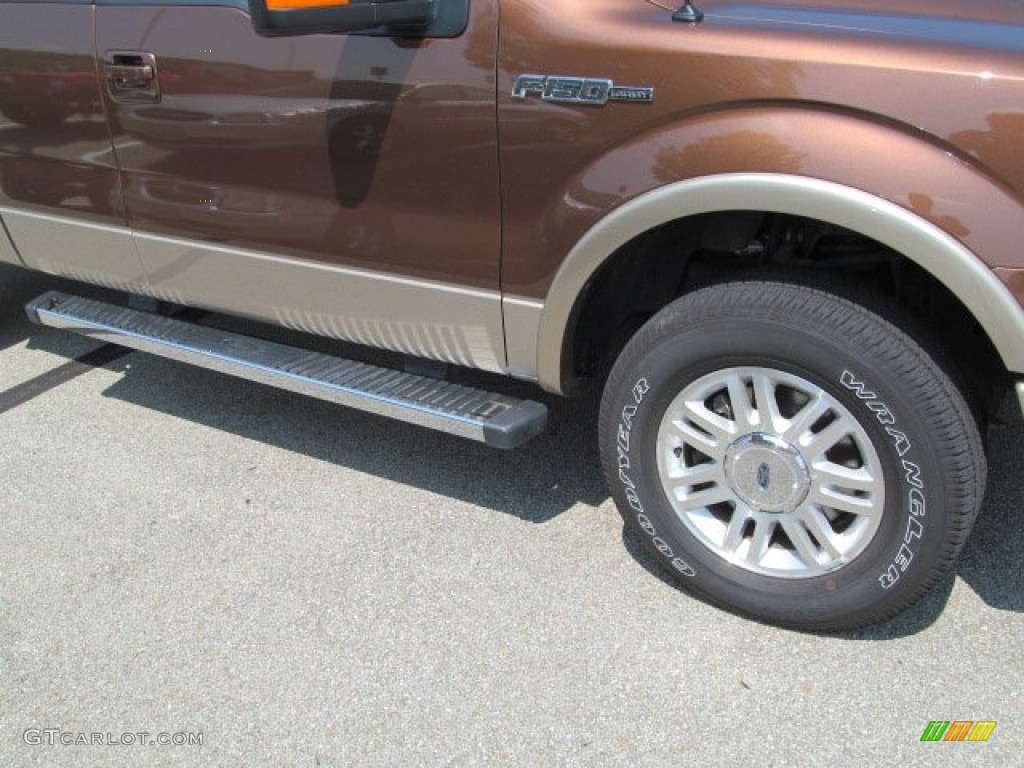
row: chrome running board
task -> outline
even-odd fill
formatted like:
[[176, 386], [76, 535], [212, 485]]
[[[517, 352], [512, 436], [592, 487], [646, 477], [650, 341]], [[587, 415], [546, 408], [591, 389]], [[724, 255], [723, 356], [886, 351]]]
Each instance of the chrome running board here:
[[51, 290], [25, 306], [30, 319], [37, 324], [65, 330], [265, 384], [475, 440], [503, 449], [514, 448], [545, 430], [548, 409], [541, 403], [518, 399], [423, 376], [362, 363], [75, 296]]

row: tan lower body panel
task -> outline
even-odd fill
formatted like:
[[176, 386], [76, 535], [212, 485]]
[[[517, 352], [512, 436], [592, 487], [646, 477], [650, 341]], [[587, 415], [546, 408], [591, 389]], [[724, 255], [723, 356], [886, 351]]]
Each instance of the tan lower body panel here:
[[506, 372], [505, 342], [500, 292], [464, 287], [235, 248], [224, 247], [205, 242], [136, 233], [127, 228], [95, 224], [62, 217], [1, 208], [1, 213], [17, 251], [0, 229], [0, 259], [20, 263], [19, 254], [32, 269], [174, 302], [257, 319], [298, 330], [445, 362], [496, 372]]

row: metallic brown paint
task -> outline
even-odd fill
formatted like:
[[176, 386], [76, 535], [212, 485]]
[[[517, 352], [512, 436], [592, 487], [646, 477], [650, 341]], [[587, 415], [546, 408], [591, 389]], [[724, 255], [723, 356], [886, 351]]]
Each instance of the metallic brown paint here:
[[35, 211], [63, 213], [86, 220], [119, 225], [124, 223], [118, 184], [117, 170], [100, 98], [99, 80], [94, 63], [92, 31], [93, 7], [86, 5], [64, 5], [13, 3], [3, 5], [5, 23], [0, 24], [0, 202]]
[[323, 262], [494, 289], [498, 286], [500, 223], [494, 83], [497, 0], [474, 1], [469, 28], [461, 38], [423, 40], [352, 35], [261, 38], [254, 34], [246, 14], [228, 7], [100, 6], [97, 10], [97, 50], [132, 49], [154, 53], [160, 66], [160, 103], [121, 102], [106, 92], [130, 224], [137, 230], [305, 258]]
[[[1024, 254], [1017, 246], [1024, 237], [1024, 178], [1017, 127], [1024, 116], [1024, 7], [1006, 3], [823, 2], [747, 4], [705, 1], [705, 21], [695, 25], [672, 24], [663, 8], [644, 2], [590, 1], [583, 12], [570, 0], [521, 0], [504, 5], [498, 108], [502, 116], [513, 105], [508, 95], [519, 72], [545, 72], [600, 77], [656, 88], [654, 105], [614, 104], [599, 110], [578, 107], [590, 119], [583, 138], [566, 147], [537, 142], [535, 133], [501, 120], [505, 237], [503, 289], [518, 295], [543, 298], [562, 259], [581, 235], [617, 206], [665, 183], [734, 170], [782, 172], [836, 181], [899, 203], [953, 235], [991, 266], [1024, 267]], [[1009, 49], [982, 43], [981, 34], [998, 28]], [[532, 106], [541, 122], [553, 107], [539, 101]], [[993, 109], [993, 105], [1021, 105], [1020, 110]]]

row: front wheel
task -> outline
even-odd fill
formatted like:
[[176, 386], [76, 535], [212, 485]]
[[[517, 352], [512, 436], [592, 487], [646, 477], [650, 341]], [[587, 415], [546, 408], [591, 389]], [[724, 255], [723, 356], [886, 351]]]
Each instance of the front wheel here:
[[602, 399], [600, 443], [605, 473], [620, 513], [648, 547], [693, 593], [725, 608], [783, 626], [825, 630], [856, 627], [888, 618], [917, 600], [952, 567], [970, 529], [983, 492], [985, 468], [978, 428], [964, 399], [947, 374], [920, 345], [882, 315], [837, 294], [797, 284], [750, 281], [718, 285], [681, 298], [650, 320], [630, 341], [613, 368]]

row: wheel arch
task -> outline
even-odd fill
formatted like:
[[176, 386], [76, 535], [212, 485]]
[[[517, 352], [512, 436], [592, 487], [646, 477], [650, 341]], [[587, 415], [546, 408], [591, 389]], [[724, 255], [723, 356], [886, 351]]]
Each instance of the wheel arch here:
[[670, 183], [637, 196], [605, 216], [585, 233], [561, 264], [548, 291], [539, 321], [537, 356], [538, 381], [547, 390], [566, 394], [573, 386], [572, 360], [575, 325], [587, 285], [613, 255], [638, 237], [667, 223], [698, 214], [735, 211], [753, 211], [794, 215], [830, 223], [867, 236], [911, 260], [954, 292], [985, 332], [1008, 370], [1024, 372], [1024, 310], [1004, 283], [969, 248], [933, 222], [894, 202], [854, 187], [832, 181], [785, 173], [738, 172], [709, 175]]

